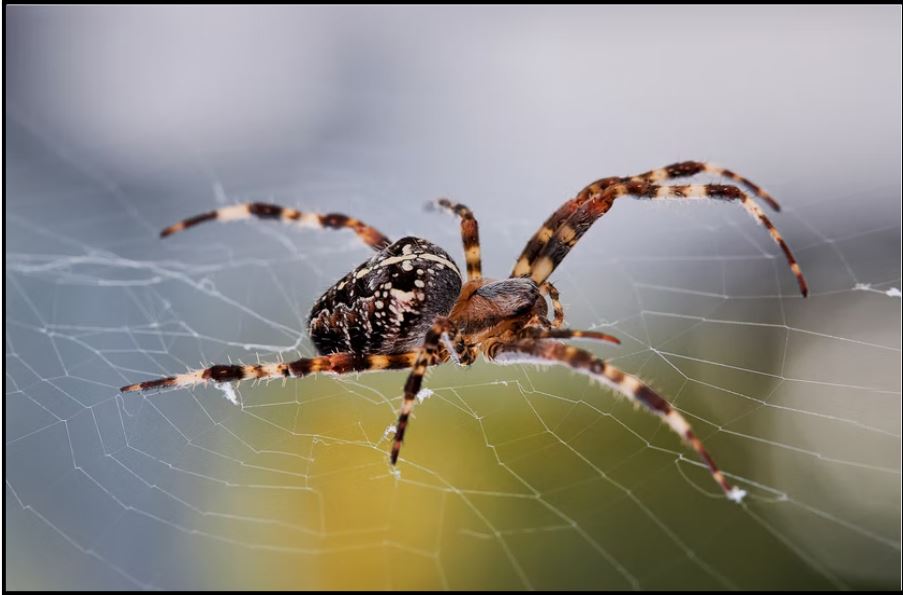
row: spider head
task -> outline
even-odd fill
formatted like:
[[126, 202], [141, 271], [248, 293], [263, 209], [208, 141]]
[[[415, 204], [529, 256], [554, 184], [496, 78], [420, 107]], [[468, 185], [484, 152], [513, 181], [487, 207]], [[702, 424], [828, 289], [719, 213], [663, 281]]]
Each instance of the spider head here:
[[465, 333], [485, 333], [489, 335], [496, 335], [510, 328], [520, 328], [536, 317], [546, 317], [548, 307], [536, 284], [530, 278], [509, 278], [501, 280], [479, 279], [466, 284], [458, 301], [452, 311], [451, 317], [457, 320]]

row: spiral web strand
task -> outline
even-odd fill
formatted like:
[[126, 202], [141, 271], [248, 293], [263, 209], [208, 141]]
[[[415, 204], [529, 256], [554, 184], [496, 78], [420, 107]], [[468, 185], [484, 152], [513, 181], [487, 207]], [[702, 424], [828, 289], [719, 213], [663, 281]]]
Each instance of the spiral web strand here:
[[[110, 187], [72, 158], [47, 151], [46, 163], [62, 164], [69, 179], [27, 194], [13, 181], [7, 207], [5, 452], [8, 561], [22, 587], [53, 563], [71, 587], [472, 587], [547, 588], [565, 586], [619, 587], [894, 586], [900, 571], [900, 275], [898, 219], [881, 212], [840, 227], [823, 212], [852, 213], [851, 197], [842, 192], [784, 200], [781, 224], [811, 282], [811, 297], [802, 301], [779, 253], [740, 212], [714, 206], [622, 204], [586, 237], [555, 276], [570, 326], [603, 330], [621, 338], [622, 346], [592, 346], [593, 351], [657, 387], [687, 417], [733, 483], [749, 494], [739, 506], [723, 500], [696, 457], [654, 419], [603, 388], [560, 367], [477, 365], [469, 371], [449, 365], [430, 374], [397, 473], [386, 457], [404, 379], [403, 372], [119, 395], [119, 385], [215, 363], [280, 361], [313, 354], [304, 330], [307, 310], [319, 292], [369, 254], [355, 239], [246, 223], [158, 240], [162, 225], [207, 207], [268, 198], [268, 187], [229, 200], [211, 190], [187, 205], [181, 199], [161, 202]], [[333, 180], [303, 194], [351, 197], [341, 210], [374, 220], [393, 235], [439, 228], [430, 238], [455, 251], [458, 229], [407, 204], [411, 217], [394, 228], [379, 220], [380, 188], [354, 191]], [[486, 231], [484, 275], [503, 274], [545, 213], [495, 221], [469, 200]], [[616, 227], [638, 223], [661, 234], [663, 244], [646, 247], [619, 237]], [[893, 198], [895, 188], [875, 186], [866, 193]]]

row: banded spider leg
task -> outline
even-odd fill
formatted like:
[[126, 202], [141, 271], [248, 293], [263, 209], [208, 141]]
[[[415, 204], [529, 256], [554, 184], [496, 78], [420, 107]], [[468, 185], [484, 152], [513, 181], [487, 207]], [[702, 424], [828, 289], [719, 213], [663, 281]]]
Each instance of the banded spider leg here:
[[[725, 177], [738, 183], [777, 211], [780, 207], [773, 197], [758, 185], [731, 170], [707, 162], [687, 161], [673, 164], [630, 177], [609, 177], [598, 180], [588, 185], [573, 198], [563, 203], [543, 224], [525, 246], [511, 273], [512, 277], [528, 276], [539, 282], [554, 270], [567, 253], [561, 250], [560, 243], [568, 244], [569, 250], [593, 222], [607, 212], [615, 198], [626, 195], [642, 198], [711, 198], [740, 201], [744, 208], [764, 226], [785, 254], [804, 297], [808, 294], [807, 285], [789, 248], [760, 207], [737, 187], [712, 184], [663, 187], [654, 183], [705, 173]], [[560, 254], [549, 259], [542, 258], [555, 251]], [[557, 237], [559, 247], [548, 246]], [[533, 270], [540, 266], [539, 274]]]
[[747, 492], [731, 485], [704, 447], [700, 439], [695, 435], [686, 419], [663, 398], [635, 376], [623, 372], [587, 351], [555, 341], [547, 341], [528, 338], [512, 342], [495, 342], [486, 347], [487, 358], [498, 363], [520, 363], [526, 355], [533, 363], [558, 364], [566, 365], [604, 383], [657, 416], [690, 446], [694, 449], [708, 468], [713, 478], [729, 499], [740, 502]]
[[391, 243], [390, 239], [374, 228], [353, 217], [337, 213], [323, 214], [299, 211], [295, 209], [271, 204], [254, 202], [232, 205], [197, 215], [181, 221], [162, 230], [160, 236], [165, 237], [208, 221], [232, 221], [253, 218], [278, 220], [310, 227], [340, 229], [350, 229], [366, 244], [378, 252]]
[[347, 373], [410, 368], [417, 360], [417, 351], [397, 354], [369, 354], [339, 353], [309, 358], [301, 358], [291, 362], [267, 364], [241, 365], [217, 365], [181, 374], [120, 387], [121, 392], [143, 391], [160, 388], [192, 386], [211, 382], [218, 383], [233, 382], [250, 379], [297, 378], [319, 373], [343, 374]]
[[593, 199], [584, 201], [568, 219], [554, 232], [533, 261], [528, 263], [527, 268], [521, 276], [528, 276], [539, 285], [548, 278], [588, 229], [609, 210], [616, 199], [625, 196], [647, 199], [667, 199], [710, 198], [738, 202], [766, 228], [774, 241], [782, 249], [804, 297], [808, 294], [808, 287], [796, 260], [783, 238], [759, 206], [750, 199], [748, 195], [736, 186], [711, 184], [693, 185], [663, 186], [641, 181], [612, 184], [594, 195]]
[[449, 357], [447, 350], [443, 350], [442, 340], [446, 338], [448, 343], [454, 344], [457, 337], [457, 330], [454, 324], [446, 317], [438, 317], [424, 339], [423, 345], [417, 354], [404, 388], [404, 398], [397, 423], [393, 444], [390, 457], [392, 465], [396, 464], [409, 420], [416, 398], [421, 389], [423, 379], [428, 366], [439, 360], [443, 360]]
[[440, 208], [461, 217], [461, 231], [468, 277], [468, 281], [482, 278], [481, 249], [479, 238], [478, 222], [470, 209], [462, 204], [454, 203], [446, 198], [442, 198], [426, 204], [431, 209], [435, 204]]

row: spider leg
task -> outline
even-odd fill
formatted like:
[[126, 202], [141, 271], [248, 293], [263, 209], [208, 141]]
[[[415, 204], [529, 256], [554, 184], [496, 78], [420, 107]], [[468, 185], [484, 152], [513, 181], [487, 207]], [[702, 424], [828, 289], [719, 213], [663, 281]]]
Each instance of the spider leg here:
[[516, 265], [511, 274], [512, 277], [528, 276], [533, 262], [560, 226], [587, 200], [618, 183], [635, 182], [646, 182], [651, 183], [691, 176], [702, 173], [725, 177], [738, 183], [764, 201], [775, 211], [780, 211], [780, 205], [769, 193], [748, 179], [730, 170], [708, 162], [686, 161], [673, 164], [630, 177], [624, 178], [611, 177], [598, 180], [590, 184], [573, 198], [565, 202], [553, 215], [549, 217], [529, 241], [519, 257]]
[[444, 359], [448, 356], [441, 351], [442, 336], [447, 336], [450, 342], [454, 343], [457, 334], [456, 327], [448, 318], [443, 317], [437, 319], [425, 337], [423, 345], [417, 353], [413, 366], [404, 387], [404, 399], [397, 423], [394, 440], [390, 456], [392, 465], [396, 464], [408, 422], [416, 397], [422, 387], [422, 381], [428, 366]]
[[626, 181], [638, 181], [656, 183], [661, 181], [691, 176], [701, 173], [705, 173], [730, 179], [737, 183], [765, 202], [776, 211], [780, 211], [780, 206], [772, 196], [758, 185], [730, 170], [708, 162], [687, 161], [676, 163], [622, 180]]
[[619, 339], [611, 335], [604, 333], [593, 331], [553, 328], [531, 327], [526, 327], [521, 334], [521, 338], [540, 339], [550, 338], [557, 339], [564, 339], [581, 338], [608, 342], [619, 345], [621, 343]]
[[437, 205], [441, 208], [454, 214], [461, 218], [461, 231], [468, 276], [468, 281], [481, 278], [481, 250], [479, 238], [478, 223], [471, 210], [466, 206], [452, 202], [445, 198], [441, 198], [433, 203], [428, 203], [428, 206]]
[[552, 328], [557, 328], [561, 327], [564, 321], [564, 313], [563, 308], [559, 300], [560, 295], [556, 287], [550, 281], [546, 281], [539, 286], [540, 293], [548, 296], [552, 303], [554, 311], [554, 319], [550, 323]]
[[398, 354], [380, 354], [368, 355], [349, 353], [340, 353], [310, 358], [303, 358], [287, 363], [282, 363], [247, 365], [217, 365], [183, 374], [147, 381], [122, 387], [121, 392], [143, 391], [159, 388], [189, 386], [210, 382], [219, 383], [233, 382], [248, 379], [298, 378], [317, 373], [326, 373], [339, 374], [377, 370], [410, 368], [417, 359], [417, 351]]
[[496, 342], [487, 346], [487, 355], [490, 359], [500, 363], [517, 363], [525, 355], [531, 358], [531, 363], [563, 364], [599, 380], [656, 415], [697, 452], [708, 468], [713, 478], [723, 490], [729, 499], [739, 501], [746, 494], [742, 490], [732, 487], [706, 450], [701, 441], [694, 433], [686, 419], [663, 398], [637, 378], [614, 367], [584, 350], [553, 341], [539, 341], [532, 339], [523, 339], [513, 343]]
[[380, 251], [391, 243], [387, 237], [374, 228], [356, 219], [339, 213], [322, 214], [299, 211], [295, 209], [271, 204], [254, 202], [235, 205], [218, 209], [191, 217], [162, 230], [160, 236], [164, 237], [207, 221], [231, 221], [251, 218], [272, 219], [313, 227], [339, 229], [351, 229], [362, 241], [375, 250]]
[[623, 182], [622, 178], [610, 177], [598, 180], [585, 188], [573, 198], [566, 201], [547, 219], [528, 242], [520, 255], [510, 276], [512, 277], [529, 276], [532, 263], [545, 246], [555, 232], [580, 206], [594, 195], [612, 185]]
[[592, 200], [585, 201], [566, 222], [559, 227], [523, 276], [529, 275], [535, 283], [542, 285], [587, 230], [610, 209], [615, 199], [625, 196], [632, 196], [643, 199], [670, 199], [709, 198], [721, 200], [736, 200], [767, 229], [772, 238], [782, 249], [804, 297], [808, 294], [807, 284], [796, 260], [783, 238], [759, 206], [745, 193], [736, 186], [711, 184], [663, 186], [641, 181], [632, 181], [609, 186], [594, 195]]

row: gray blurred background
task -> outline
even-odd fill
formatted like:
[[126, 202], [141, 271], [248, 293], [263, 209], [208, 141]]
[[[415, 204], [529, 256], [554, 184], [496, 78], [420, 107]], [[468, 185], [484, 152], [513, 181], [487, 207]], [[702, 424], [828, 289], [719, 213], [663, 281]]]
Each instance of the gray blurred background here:
[[[9, 6], [6, 11], [6, 561], [9, 588], [899, 588], [901, 444], [900, 291], [901, 7], [494, 7], [101, 7]], [[431, 238], [462, 261], [456, 221], [422, 209], [428, 199], [447, 195], [472, 207], [480, 221], [486, 275], [506, 276], [526, 240], [560, 203], [596, 177], [632, 174], [685, 159], [713, 160], [763, 184], [785, 207], [772, 217], [799, 259], [813, 293], [803, 300], [778, 248], [737, 205], [622, 201], [588, 233], [554, 276], [574, 328], [601, 328], [623, 339], [620, 349], [584, 345], [662, 390], [683, 411], [726, 472], [750, 494], [741, 507], [724, 500], [693, 456], [657, 420], [567, 370], [484, 364], [433, 371], [427, 383], [436, 393], [418, 407], [397, 476], [387, 466], [385, 430], [395, 419], [404, 373], [239, 386], [237, 407], [213, 387], [119, 397], [119, 385], [232, 359], [271, 361], [313, 353], [304, 329], [309, 306], [333, 281], [370, 255], [347, 233], [294, 229], [269, 222], [213, 224], [161, 241], [160, 228], [223, 204], [252, 200], [357, 216], [394, 238], [410, 233]]]

